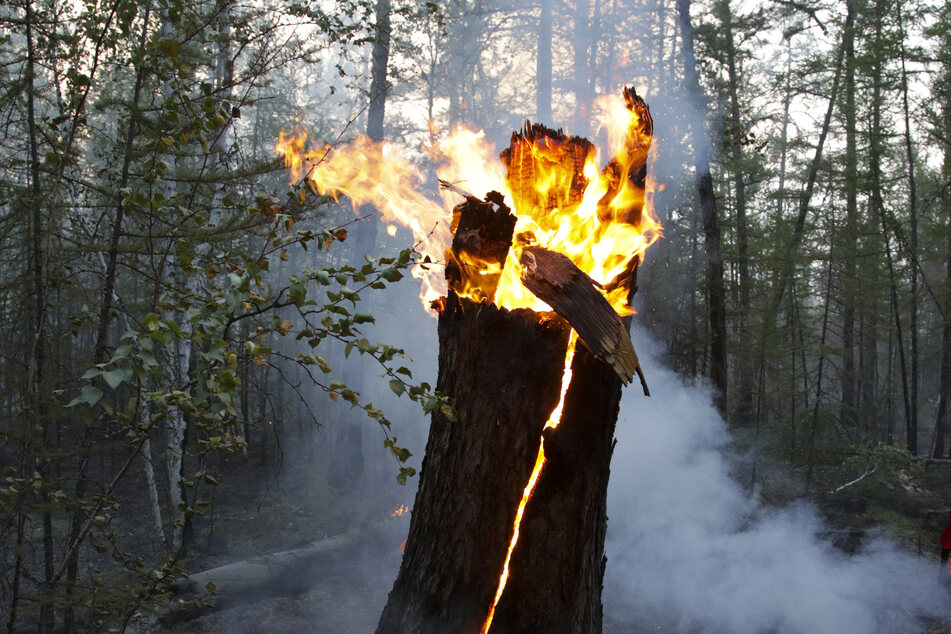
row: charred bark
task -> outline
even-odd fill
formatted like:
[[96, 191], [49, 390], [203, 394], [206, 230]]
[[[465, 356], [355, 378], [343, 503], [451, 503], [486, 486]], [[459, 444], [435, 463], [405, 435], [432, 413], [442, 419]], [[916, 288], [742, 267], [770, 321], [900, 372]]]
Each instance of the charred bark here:
[[497, 608], [491, 632], [595, 633], [601, 631], [602, 621], [601, 591], [606, 560], [603, 555], [607, 521], [607, 488], [614, 442], [613, 437], [621, 393], [621, 381], [609, 366], [596, 358], [579, 342], [572, 364], [572, 379], [567, 392], [560, 425], [545, 432], [545, 453], [547, 460], [522, 520], [519, 542], [513, 553], [508, 583]]
[[508, 311], [491, 304], [477, 304], [450, 292], [440, 313], [438, 328], [440, 345], [438, 391], [451, 397], [456, 409], [454, 420], [441, 412], [434, 412], [403, 561], [377, 631], [383, 633], [478, 632], [493, 600], [511, 535], [513, 515], [533, 466], [542, 430], [558, 400], [569, 328], [558, 316], [540, 320], [538, 314], [526, 309]]

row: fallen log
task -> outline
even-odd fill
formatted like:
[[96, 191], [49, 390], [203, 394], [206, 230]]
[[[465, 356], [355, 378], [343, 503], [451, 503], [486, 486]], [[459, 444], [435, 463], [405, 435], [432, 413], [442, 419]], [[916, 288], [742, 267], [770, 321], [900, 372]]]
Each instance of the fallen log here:
[[349, 568], [356, 554], [380, 556], [396, 553], [405, 533], [405, 522], [387, 521], [372, 526], [358, 528], [345, 533], [325, 538], [298, 548], [234, 562], [192, 574], [174, 583], [171, 589], [174, 602], [161, 618], [162, 623], [167, 626], [194, 619], [207, 614], [235, 606], [278, 597], [298, 595], [308, 590], [323, 579]]

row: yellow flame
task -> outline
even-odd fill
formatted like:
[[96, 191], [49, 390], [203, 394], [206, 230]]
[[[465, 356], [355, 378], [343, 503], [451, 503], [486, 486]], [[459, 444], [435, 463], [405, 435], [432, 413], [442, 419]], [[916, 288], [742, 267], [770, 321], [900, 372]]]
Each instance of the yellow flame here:
[[[621, 178], [611, 200], [604, 200], [612, 185], [608, 174], [599, 169], [601, 154], [590, 152], [582, 169], [586, 185], [581, 201], [571, 204], [558, 195], [573, 175], [558, 165], [558, 144], [533, 145], [530, 150], [553, 167], [536, 175], [536, 187], [542, 200], [559, 202], [554, 208], [512, 209], [517, 216], [516, 233], [531, 231], [537, 245], [566, 254], [576, 265], [601, 284], [608, 284], [628, 268], [629, 263], [661, 235], [659, 223], [653, 214], [650, 180], [647, 192], [631, 186], [627, 178]], [[421, 193], [432, 189], [419, 169], [409, 158], [406, 149], [394, 143], [377, 143], [363, 136], [346, 145], [308, 150], [306, 134], [281, 133], [274, 152], [282, 155], [293, 180], [308, 179], [319, 193], [348, 197], [361, 217], [368, 212], [358, 207], [368, 204], [378, 211], [385, 222], [410, 227], [420, 251], [441, 263], [452, 238], [449, 226], [452, 208], [460, 202], [458, 194], [442, 190], [440, 202]], [[513, 207], [512, 196], [505, 178], [505, 170], [484, 133], [459, 128], [426, 152], [437, 165], [436, 175], [481, 199], [490, 189], [504, 193], [508, 206]], [[607, 156], [613, 157], [624, 175], [635, 160], [644, 160], [647, 144], [634, 137], [640, 132], [637, 112], [626, 107], [622, 97], [600, 98], [600, 127], [608, 136]], [[528, 307], [540, 312], [549, 308], [521, 284], [517, 252], [507, 258], [494, 300], [502, 308]], [[420, 297], [427, 309], [433, 301], [447, 292], [442, 266], [416, 266], [412, 274], [421, 281]], [[621, 286], [606, 294], [610, 302], [622, 315], [631, 312], [626, 306], [627, 289]], [[638, 224], [630, 224], [627, 211], [644, 205]]]

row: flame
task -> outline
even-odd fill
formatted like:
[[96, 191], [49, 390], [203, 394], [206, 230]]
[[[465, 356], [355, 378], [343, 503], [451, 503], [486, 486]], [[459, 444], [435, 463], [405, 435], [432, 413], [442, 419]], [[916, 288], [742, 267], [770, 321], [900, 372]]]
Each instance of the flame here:
[[398, 549], [398, 552], [402, 554], [403, 553], [404, 553], [407, 540], [408, 539], [404, 538], [401, 543]]
[[[633, 186], [627, 178], [617, 178], [617, 174], [627, 174], [636, 161], [645, 161], [650, 135], [643, 133], [637, 108], [630, 108], [623, 98], [617, 96], [598, 99], [599, 129], [605, 131], [608, 141], [607, 156], [613, 157], [614, 168], [598, 169], [603, 157], [593, 146], [583, 159], [581, 197], [563, 195], [574, 176], [574, 162], [565, 160], [570, 145], [547, 137], [525, 142], [525, 150], [538, 158], [534, 180], [540, 205], [526, 205], [522, 199], [515, 201], [503, 167], [484, 133], [458, 128], [424, 153], [437, 166], [436, 175], [479, 198], [492, 190], [501, 192], [518, 218], [515, 232], [533, 236], [534, 244], [566, 254], [583, 271], [610, 290], [604, 291], [611, 305], [623, 315], [632, 312], [627, 305], [627, 283], [611, 283], [625, 277], [633, 258], [640, 256], [662, 233], [652, 207], [653, 184], [648, 178], [647, 191]], [[302, 132], [291, 134], [282, 131], [273, 151], [283, 156], [293, 181], [308, 180], [319, 193], [349, 198], [360, 217], [368, 213], [359, 206], [371, 205], [389, 226], [397, 224], [410, 228], [420, 251], [439, 263], [452, 240], [450, 225], [452, 207], [460, 202], [458, 194], [442, 190], [440, 201], [421, 193], [431, 189], [419, 167], [410, 160], [408, 150], [395, 143], [374, 142], [363, 135], [347, 145], [308, 150], [307, 135]], [[505, 263], [494, 301], [502, 308], [550, 309], [530, 293], [521, 283], [517, 244]], [[442, 267], [417, 265], [412, 274], [421, 281], [420, 297], [427, 308], [447, 291]], [[480, 300], [478, 289], [467, 289], [463, 293]], [[629, 210], [644, 207], [638, 218], [630, 218]], [[465, 262], [480, 268], [485, 263]]]
[[406, 506], [401, 504], [400, 506], [395, 509], [391, 513], [391, 517], [396, 518], [400, 517], [410, 509]]

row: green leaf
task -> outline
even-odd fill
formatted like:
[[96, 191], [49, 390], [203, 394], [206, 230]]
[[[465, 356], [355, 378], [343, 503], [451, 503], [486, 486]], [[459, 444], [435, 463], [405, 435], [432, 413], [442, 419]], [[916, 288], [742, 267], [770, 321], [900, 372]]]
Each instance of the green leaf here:
[[115, 362], [119, 360], [127, 358], [131, 351], [133, 347], [129, 344], [123, 344], [117, 348], [112, 356], [111, 362]]
[[351, 353], [354, 346], [354, 341], [350, 341], [346, 344], [345, 349], [345, 358], [349, 358], [350, 353]]
[[97, 367], [95, 367], [87, 370], [80, 378], [83, 380], [88, 380], [100, 375], [103, 371]]
[[375, 323], [374, 317], [370, 313], [359, 311], [354, 313], [352, 317], [354, 322], [358, 324], [365, 323]]
[[84, 403], [93, 406], [102, 398], [103, 394], [102, 390], [94, 386], [86, 385], [81, 390], [80, 395], [75, 398], [66, 405], [66, 407], [70, 407]]
[[303, 282], [297, 281], [291, 285], [288, 292], [290, 301], [298, 305], [302, 304], [306, 298], [306, 289]]
[[385, 279], [390, 282], [396, 282], [402, 279], [403, 275], [399, 270], [392, 266], [386, 268], [381, 272], [381, 276]]
[[391, 391], [398, 396], [400, 396], [404, 393], [405, 389], [404, 384], [400, 381], [396, 379], [389, 380], [389, 384]]
[[115, 370], [105, 371], [101, 375], [110, 388], [115, 389], [123, 382], [129, 380], [133, 374], [132, 368], [120, 368]]

